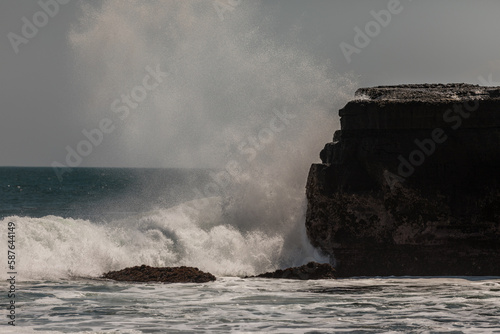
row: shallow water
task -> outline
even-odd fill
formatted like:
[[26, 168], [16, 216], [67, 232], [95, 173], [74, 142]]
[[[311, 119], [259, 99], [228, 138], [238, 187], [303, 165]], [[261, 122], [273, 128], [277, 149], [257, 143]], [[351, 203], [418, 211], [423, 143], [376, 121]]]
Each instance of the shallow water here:
[[304, 333], [500, 333], [500, 279], [484, 277], [438, 278], [363, 278], [309, 281], [246, 279], [231, 277], [221, 277], [215, 282], [203, 284], [135, 284], [96, 280], [71, 280], [24, 282], [19, 284], [19, 294], [18, 325], [15, 329], [7, 327], [5, 333], [53, 332], [60, 333], [73, 333], [85, 331], [91, 333], [210, 333], [214, 332], [227, 333], [245, 332]]

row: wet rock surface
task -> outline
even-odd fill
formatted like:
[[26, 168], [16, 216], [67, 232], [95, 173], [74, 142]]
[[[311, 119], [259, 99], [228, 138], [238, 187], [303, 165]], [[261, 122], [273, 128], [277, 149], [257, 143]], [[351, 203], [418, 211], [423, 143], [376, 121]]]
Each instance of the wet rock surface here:
[[209, 273], [202, 272], [197, 268], [181, 266], [182, 267], [152, 267], [144, 265], [140, 266], [131, 267], [116, 271], [111, 271], [103, 275], [102, 278], [105, 278], [119, 281], [140, 282], [151, 282], [174, 283], [204, 283], [217, 280], [215, 276]]
[[312, 244], [335, 258], [338, 276], [415, 275], [500, 275], [500, 87], [485, 87], [463, 84], [390, 86], [358, 89], [356, 98], [340, 110], [341, 129], [334, 134], [333, 142], [326, 144], [320, 155], [322, 163], [311, 165], [306, 189], [308, 201], [306, 220], [307, 233]]
[[293, 267], [282, 270], [277, 270], [273, 272], [264, 273], [253, 277], [262, 278], [287, 279], [309, 280], [326, 279], [335, 279], [335, 269], [329, 264], [324, 263], [322, 264], [314, 262], [309, 262], [308, 264], [298, 267]]

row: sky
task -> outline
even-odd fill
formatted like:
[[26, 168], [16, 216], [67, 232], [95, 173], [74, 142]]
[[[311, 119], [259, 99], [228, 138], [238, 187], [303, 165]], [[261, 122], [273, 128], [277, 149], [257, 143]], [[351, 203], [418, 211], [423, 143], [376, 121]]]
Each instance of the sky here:
[[[84, 0], [2, 0], [0, 4], [0, 166], [139, 167], [196, 167], [217, 166], [235, 151], [249, 158], [260, 149], [253, 141], [262, 146], [280, 136], [272, 122], [280, 120], [285, 127], [299, 113], [306, 115], [301, 124], [312, 130], [325, 122], [313, 115], [326, 111], [333, 121], [326, 130], [329, 137], [338, 121], [337, 111], [358, 87], [412, 83], [438, 83], [461, 82], [486, 85], [500, 85], [500, 46], [498, 42], [500, 2], [496, 0], [348, 0], [217, 0], [147, 1], [117, 0], [88, 1]], [[300, 125], [284, 130], [283, 138], [292, 138]], [[318, 129], [318, 144], [329, 140]], [[307, 137], [316, 132], [308, 129]]]

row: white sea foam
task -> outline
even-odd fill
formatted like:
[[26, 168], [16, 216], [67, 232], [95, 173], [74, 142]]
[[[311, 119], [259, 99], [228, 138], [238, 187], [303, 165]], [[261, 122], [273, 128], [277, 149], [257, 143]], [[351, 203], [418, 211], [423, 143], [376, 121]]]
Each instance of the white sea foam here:
[[[18, 280], [53, 279], [76, 277], [97, 277], [108, 271], [121, 269], [125, 267], [144, 264], [154, 266], [178, 266], [183, 265], [194, 266], [217, 275], [241, 276], [257, 274], [284, 266], [304, 263], [310, 260], [329, 261], [320, 255], [309, 244], [305, 236], [292, 238], [294, 243], [286, 243], [287, 234], [274, 230], [264, 231], [257, 229], [242, 230], [236, 225], [229, 225], [224, 221], [220, 198], [214, 197], [202, 202], [203, 206], [196, 202], [199, 210], [193, 210], [190, 202], [168, 209], [161, 209], [120, 220], [104, 223], [51, 216], [40, 218], [18, 217], [7, 217], [1, 223], [11, 221], [16, 224], [16, 249]], [[6, 248], [6, 235], [2, 229], [0, 247]]]
[[[56, 331], [47, 333], [75, 332], [96, 333], [191, 333], [195, 331], [203, 333], [239, 333], [243, 332], [300, 333], [308, 332], [335, 333], [369, 332], [384, 333], [490, 333], [498, 331], [500, 287], [499, 279], [465, 278], [376, 278], [306, 281], [226, 278], [220, 278], [215, 282], [204, 284], [132, 284], [101, 281], [33, 282], [20, 284], [25, 300], [19, 312], [19, 324], [25, 333], [33, 333], [29, 329]], [[47, 295], [58, 301], [52, 305], [46, 302]]]

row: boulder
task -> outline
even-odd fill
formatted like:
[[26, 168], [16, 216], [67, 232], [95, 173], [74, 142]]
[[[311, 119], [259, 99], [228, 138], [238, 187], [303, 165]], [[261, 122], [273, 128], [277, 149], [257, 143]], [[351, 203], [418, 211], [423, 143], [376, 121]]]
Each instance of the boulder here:
[[253, 277], [262, 278], [294, 279], [303, 280], [331, 279], [335, 279], [335, 269], [329, 264], [324, 263], [322, 264], [314, 262], [309, 262], [308, 264], [298, 267], [293, 267], [282, 270], [277, 270], [273, 272], [269, 272], [255, 276]]
[[181, 266], [182, 267], [152, 267], [144, 265], [140, 266], [131, 267], [116, 271], [111, 271], [103, 275], [102, 278], [110, 279], [119, 281], [142, 282], [182, 283], [205, 283], [211, 281], [215, 281], [216, 279], [214, 275], [201, 271], [197, 268]]

